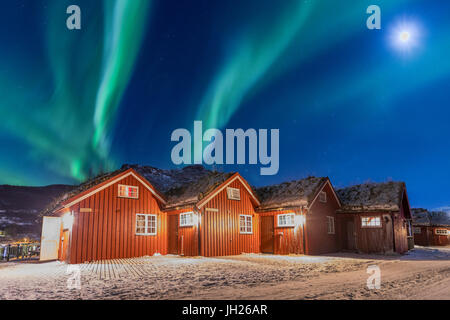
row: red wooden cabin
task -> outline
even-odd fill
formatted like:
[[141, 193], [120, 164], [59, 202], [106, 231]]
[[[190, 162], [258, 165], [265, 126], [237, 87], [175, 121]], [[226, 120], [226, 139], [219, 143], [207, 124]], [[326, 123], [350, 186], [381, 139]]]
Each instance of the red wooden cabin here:
[[259, 216], [255, 212], [259, 201], [246, 181], [237, 173], [221, 173], [209, 171], [200, 166], [187, 167], [181, 170], [161, 170], [149, 167], [125, 166], [120, 170], [97, 178], [82, 185], [70, 194], [57, 201], [49, 211], [44, 219], [44, 230], [49, 229], [45, 224], [52, 219], [60, 219], [61, 232], [52, 232], [60, 238], [43, 237], [42, 242], [45, 248], [53, 248], [53, 256], [44, 252], [41, 259], [58, 259], [72, 263], [81, 263], [89, 261], [135, 257], [158, 254], [172, 254], [213, 256], [260, 252]]
[[413, 212], [413, 225], [414, 243], [423, 246], [445, 246], [450, 245], [450, 216], [445, 212], [431, 212], [425, 209], [416, 208], [412, 210]]
[[338, 215], [341, 239], [340, 240], [341, 248], [345, 250], [357, 251], [363, 253], [388, 253], [392, 252], [403, 253], [409, 250], [413, 245], [411, 222], [411, 213], [408, 199], [405, 184], [401, 182], [389, 182], [385, 183], [368, 183], [337, 190], [338, 195], [341, 200], [342, 206], [338, 211]]
[[261, 200], [261, 206], [257, 209], [261, 217], [261, 251], [265, 253], [286, 254], [320, 254], [338, 251], [338, 244], [336, 232], [336, 211], [340, 206], [340, 202], [328, 178], [309, 177], [305, 179], [277, 185], [259, 188], [256, 190]]
[[450, 246], [450, 225], [419, 225], [413, 224], [414, 232], [414, 243], [418, 245], [425, 246]]

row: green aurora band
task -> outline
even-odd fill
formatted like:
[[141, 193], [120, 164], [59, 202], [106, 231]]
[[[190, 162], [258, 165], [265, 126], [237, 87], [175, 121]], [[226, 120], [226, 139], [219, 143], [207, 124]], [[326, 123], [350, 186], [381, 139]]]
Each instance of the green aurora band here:
[[[45, 43], [47, 62], [39, 63], [14, 62], [21, 59], [8, 59], [18, 66], [0, 64], [5, 70], [20, 70], [20, 75], [13, 72], [3, 74], [0, 78], [0, 92], [2, 99], [0, 110], [4, 116], [2, 129], [6, 135], [13, 137], [28, 150], [30, 156], [46, 165], [46, 170], [76, 181], [83, 181], [91, 175], [114, 168], [115, 164], [109, 152], [111, 131], [120, 101], [129, 81], [143, 37], [151, 1], [143, 0], [110, 0], [86, 2], [82, 6], [82, 30], [70, 31], [65, 27], [66, 18], [65, 11], [72, 1], [54, 0], [48, 6], [46, 14], [48, 23], [45, 38], [41, 41]], [[0, 171], [3, 180], [17, 184], [34, 184], [35, 179], [31, 177], [13, 177]], [[0, 159], [0, 165], [6, 160]]]

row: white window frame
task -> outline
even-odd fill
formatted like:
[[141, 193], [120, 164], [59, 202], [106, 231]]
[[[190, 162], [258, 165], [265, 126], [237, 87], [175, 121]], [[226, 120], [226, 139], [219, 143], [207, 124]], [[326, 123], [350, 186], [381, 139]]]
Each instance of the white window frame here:
[[328, 202], [327, 201], [327, 193], [325, 191], [321, 191], [319, 194], [319, 202], [324, 203]]
[[416, 234], [421, 234], [422, 228], [420, 227], [414, 227], [413, 233]]
[[[240, 194], [241, 196], [241, 190], [237, 188], [227, 187], [227, 197], [229, 200], [233, 200], [240, 201], [241, 199]], [[235, 196], [234, 192], [236, 192], [238, 196]]]
[[[291, 212], [293, 213], [289, 213], [279, 214], [277, 216], [277, 226], [280, 227], [295, 227], [295, 213]], [[290, 224], [282, 224], [280, 220], [281, 220], [281, 217], [285, 217], [288, 216], [292, 216], [292, 223]], [[284, 219], [285, 221], [287, 220], [285, 219]]]
[[[158, 222], [157, 215], [155, 214], [136, 214], [135, 230], [135, 234], [137, 235], [146, 236], [152, 236], [157, 235]], [[137, 224], [138, 220], [138, 216], [144, 216], [145, 218], [145, 224], [144, 228], [145, 232], [143, 233], [141, 233], [137, 232], [138, 225]], [[155, 219], [155, 228], [154, 226], [155, 231], [154, 233], [150, 232], [148, 232], [149, 228], [149, 219], [150, 217], [154, 217]]]
[[[449, 234], [448, 230], [446, 229], [435, 229], [435, 234], [441, 236], [448, 236]], [[444, 233], [445, 231], [445, 235]], [[441, 232], [443, 233], [440, 233]]]
[[[253, 216], [251, 215], [240, 215], [239, 218], [239, 226], [240, 234], [253, 234]], [[247, 219], [251, 220], [250, 221], [250, 230], [249, 232], [248, 227], [247, 223], [248, 221]], [[243, 216], [244, 218], [244, 226], [241, 225], [242, 219]], [[245, 231], [242, 231], [242, 227], [243, 227], [244, 227]]]
[[[179, 226], [182, 227], [190, 227], [194, 226], [194, 212], [184, 212], [179, 214]], [[189, 216], [190, 214], [191, 218], [189, 223], [182, 223], [182, 216], [188, 216]]]
[[[138, 186], [134, 186], [128, 185], [119, 184], [118, 187], [118, 197], [121, 198], [135, 199], [139, 199], [139, 188]], [[131, 197], [126, 195], [121, 195], [121, 187], [128, 188], [136, 189], [136, 195], [135, 197]]]
[[335, 233], [335, 218], [331, 216], [327, 216], [327, 233], [330, 234], [334, 235]]
[[[362, 216], [361, 219], [361, 228], [382, 228], [383, 224], [382, 221], [381, 216], [374, 215], [376, 216]], [[364, 225], [364, 220], [371, 218], [379, 220], [379, 225]]]

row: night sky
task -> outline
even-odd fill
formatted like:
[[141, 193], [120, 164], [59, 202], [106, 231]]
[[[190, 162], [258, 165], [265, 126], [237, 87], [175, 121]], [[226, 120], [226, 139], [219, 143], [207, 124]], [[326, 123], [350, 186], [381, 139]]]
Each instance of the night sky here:
[[[219, 170], [240, 172], [252, 185], [261, 186], [310, 176], [329, 176], [336, 188], [371, 181], [401, 180], [406, 182], [411, 205], [433, 209], [450, 205], [450, 131], [450, 1], [352, 0], [346, 1], [320, 0], [290, 1], [130, 0], [81, 1], [77, 0], [13, 0], [0, 2], [0, 184], [43, 185], [58, 183], [78, 183], [102, 171], [116, 169], [124, 163], [138, 163], [167, 169], [176, 167], [171, 161], [171, 132], [178, 128], [192, 129], [194, 120], [202, 120], [204, 128], [280, 129], [280, 169], [276, 176], [259, 176], [260, 165], [216, 166]], [[69, 31], [66, 27], [66, 7], [72, 4], [80, 5], [82, 12], [82, 30]], [[382, 30], [368, 30], [366, 9], [371, 3], [381, 6]], [[399, 39], [407, 32], [407, 39]]]

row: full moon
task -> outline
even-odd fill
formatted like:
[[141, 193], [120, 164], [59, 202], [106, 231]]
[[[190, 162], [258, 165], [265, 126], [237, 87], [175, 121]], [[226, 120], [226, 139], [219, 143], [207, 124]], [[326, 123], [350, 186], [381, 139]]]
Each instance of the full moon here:
[[403, 19], [392, 25], [389, 34], [390, 42], [392, 47], [397, 51], [402, 54], [410, 54], [414, 53], [419, 46], [421, 41], [420, 40], [422, 34], [420, 25], [415, 21], [410, 20], [406, 19]]
[[410, 33], [407, 31], [402, 31], [399, 36], [400, 36], [400, 40], [404, 42], [408, 42], [410, 38]]

